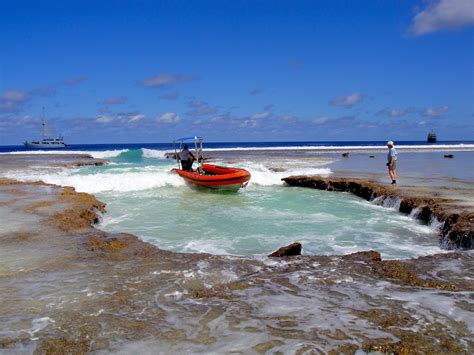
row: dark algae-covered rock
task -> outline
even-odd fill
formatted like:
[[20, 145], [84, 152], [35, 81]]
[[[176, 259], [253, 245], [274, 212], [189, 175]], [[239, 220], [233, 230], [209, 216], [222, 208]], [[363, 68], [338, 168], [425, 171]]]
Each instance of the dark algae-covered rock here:
[[302, 246], [300, 242], [295, 242], [291, 244], [280, 248], [269, 255], [269, 257], [283, 257], [296, 256], [301, 255]]

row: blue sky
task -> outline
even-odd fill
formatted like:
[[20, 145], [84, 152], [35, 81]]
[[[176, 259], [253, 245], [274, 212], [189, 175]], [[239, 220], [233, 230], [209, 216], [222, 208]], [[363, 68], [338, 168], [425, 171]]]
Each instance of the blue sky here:
[[63, 134], [69, 143], [167, 142], [179, 136], [198, 134], [210, 141], [349, 140], [424, 140], [429, 129], [435, 129], [441, 140], [474, 139], [474, 11], [472, 0], [396, 1], [146, 1], [24, 1], [2, 0], [0, 7], [0, 144], [17, 144], [39, 136], [42, 106], [44, 106], [54, 132]]

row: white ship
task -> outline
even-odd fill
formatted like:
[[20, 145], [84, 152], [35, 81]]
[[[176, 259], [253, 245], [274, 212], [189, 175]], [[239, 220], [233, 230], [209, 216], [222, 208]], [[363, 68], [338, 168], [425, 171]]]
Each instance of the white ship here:
[[52, 135], [51, 130], [48, 124], [47, 120], [44, 115], [44, 108], [43, 110], [43, 124], [42, 122], [43, 130], [43, 135], [42, 140], [32, 141], [28, 141], [24, 142], [26, 149], [59, 149], [69, 147], [65, 144], [63, 136], [60, 136], [53, 138]]

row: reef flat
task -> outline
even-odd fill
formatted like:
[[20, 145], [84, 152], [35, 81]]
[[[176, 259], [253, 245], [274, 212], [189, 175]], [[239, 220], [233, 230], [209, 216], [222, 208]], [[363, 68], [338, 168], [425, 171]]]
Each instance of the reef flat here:
[[[124, 353], [189, 352], [229, 352], [262, 354], [267, 352], [316, 353], [348, 353], [376, 351], [390, 353], [474, 353], [473, 331], [474, 255], [469, 251], [456, 251], [406, 260], [382, 260], [378, 252], [370, 251], [341, 256], [297, 256], [278, 258], [250, 258], [178, 253], [162, 250], [132, 235], [123, 233], [111, 234], [94, 228], [107, 206], [92, 195], [76, 192], [73, 188], [41, 183], [28, 183], [2, 179], [0, 183], [0, 300], [0, 350], [4, 352], [51, 353], [120, 352]], [[447, 206], [441, 204], [436, 213]], [[399, 196], [396, 190], [391, 196]]]

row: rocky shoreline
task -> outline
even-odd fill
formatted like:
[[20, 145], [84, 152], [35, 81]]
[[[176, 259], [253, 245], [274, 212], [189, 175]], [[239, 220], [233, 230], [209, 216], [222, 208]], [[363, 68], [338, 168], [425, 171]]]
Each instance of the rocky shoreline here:
[[474, 249], [474, 213], [460, 206], [445, 198], [418, 196], [414, 193], [408, 194], [406, 190], [395, 187], [381, 185], [372, 181], [360, 179], [336, 178], [324, 178], [316, 176], [291, 176], [281, 180], [291, 186], [295, 186], [312, 188], [320, 190], [344, 192], [348, 192], [360, 197], [368, 201], [373, 201], [383, 205], [386, 200], [398, 199], [397, 203], [399, 212], [406, 214], [411, 214], [416, 218], [427, 223], [435, 219], [442, 223], [442, 227], [440, 233], [440, 243], [444, 248], [451, 249], [461, 248], [464, 249]]
[[[0, 351], [35, 353], [78, 353], [110, 351], [153, 353], [159, 349], [164, 352], [235, 352], [239, 353], [294, 352], [348, 353], [377, 351], [385, 353], [409, 353], [414, 351], [426, 353], [470, 353], [474, 351], [472, 312], [474, 258], [471, 253], [455, 252], [434, 255], [408, 260], [382, 260], [378, 252], [370, 251], [341, 256], [298, 256], [261, 259], [167, 252], [126, 233], [110, 234], [94, 228], [106, 206], [91, 195], [77, 192], [72, 188], [46, 184], [0, 180], [0, 213], [6, 224], [0, 234], [1, 255], [0, 262]], [[298, 181], [309, 184], [315, 178], [299, 177]], [[383, 194], [382, 187], [371, 192], [381, 196], [396, 196]]]

